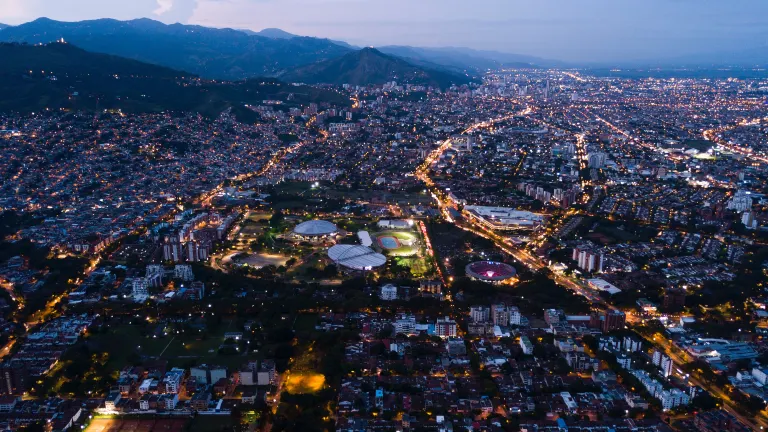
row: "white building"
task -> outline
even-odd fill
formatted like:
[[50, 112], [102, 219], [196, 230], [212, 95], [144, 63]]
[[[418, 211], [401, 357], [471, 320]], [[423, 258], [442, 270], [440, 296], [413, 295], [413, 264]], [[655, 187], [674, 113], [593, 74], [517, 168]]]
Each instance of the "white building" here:
[[105, 399], [105, 409], [109, 411], [115, 411], [117, 403], [121, 400], [121, 395], [119, 391], [114, 391], [109, 394]]
[[527, 336], [521, 336], [519, 344], [524, 354], [529, 355], [533, 354], [533, 346]]
[[743, 225], [747, 228], [752, 230], [756, 229], [758, 225], [755, 216], [754, 212], [750, 211], [745, 211], [742, 215], [741, 220]]
[[752, 371], [752, 375], [755, 380], [756, 381], [765, 386], [768, 381], [768, 368], [753, 368]]
[[470, 306], [470, 317], [472, 322], [479, 323], [484, 323], [489, 321], [490, 317], [490, 309], [485, 306]]
[[262, 386], [265, 385], [270, 385], [276, 382], [277, 375], [276, 366], [274, 361], [268, 360], [263, 360], [259, 366], [259, 370], [257, 373], [257, 384]]
[[379, 296], [381, 300], [390, 301], [397, 300], [398, 296], [398, 290], [396, 285], [390, 284], [386, 284], [381, 287]]
[[751, 209], [753, 204], [753, 200], [749, 191], [739, 190], [734, 195], [728, 203], [727, 209], [732, 210], [739, 212], [743, 212], [747, 211]]
[[603, 152], [596, 152], [588, 154], [588, 164], [589, 168], [594, 168], [598, 169], [603, 168], [607, 160], [607, 155]]
[[479, 222], [488, 228], [494, 230], [509, 230], [522, 229], [527, 230], [534, 229], [541, 225], [544, 221], [544, 216], [532, 212], [503, 207], [473, 206], [469, 205], [464, 208], [465, 212], [471, 218]]
[[142, 301], [149, 296], [148, 288], [149, 286], [148, 282], [146, 278], [139, 277], [133, 279], [132, 286], [132, 294], [135, 300]]
[[239, 371], [239, 374], [240, 384], [246, 386], [251, 386], [256, 385], [256, 381], [254, 381], [254, 371], [249, 369], [245, 369], [247, 370], [243, 370]]
[[678, 389], [671, 389], [662, 391], [656, 394], [656, 398], [660, 400], [663, 410], [670, 410], [676, 407], [683, 405], [688, 405], [690, 401], [690, 398], [688, 394]]
[[574, 247], [572, 256], [573, 260], [577, 261], [579, 268], [588, 272], [603, 272], [604, 258], [602, 254], [599, 254], [587, 249], [575, 248]]
[[178, 394], [168, 394], [163, 397], [165, 409], [169, 411], [174, 410], [179, 400]]
[[413, 220], [379, 220], [377, 223], [377, 227], [385, 229], [408, 229], [412, 228], [414, 223]]
[[667, 356], [663, 356], [660, 367], [662, 372], [662, 376], [667, 377], [671, 376], [672, 374], [673, 369], [674, 365], [673, 361]]
[[620, 353], [616, 355], [616, 359], [618, 363], [623, 369], [630, 370], [632, 369], [631, 362], [631, 357], [630, 357], [625, 353]]
[[165, 277], [165, 271], [163, 266], [158, 264], [151, 264], [146, 267], [146, 272], [145, 277], [150, 285], [154, 287], [158, 287], [162, 286], [164, 275]]
[[587, 281], [589, 286], [594, 289], [600, 291], [605, 291], [612, 295], [622, 292], [619, 288], [602, 279], [598, 278], [594, 278]]
[[521, 322], [522, 317], [518, 308], [514, 306], [510, 306], [508, 307], [509, 319], [509, 324], [518, 326], [522, 323]]
[[642, 350], [642, 342], [627, 335], [624, 339], [622, 347], [624, 351], [631, 352], [637, 352]]
[[414, 315], [403, 315], [403, 316], [394, 321], [394, 327], [396, 334], [414, 334], [416, 326], [416, 321]]
[[491, 306], [491, 319], [494, 325], [499, 326], [505, 326], [509, 325], [510, 319], [508, 310], [506, 304], [495, 304]]
[[162, 382], [165, 384], [166, 392], [175, 394], [179, 393], [181, 386], [181, 382], [184, 374], [184, 370], [179, 368], [174, 368], [170, 371], [166, 372]]
[[191, 265], [185, 264], [175, 265], [174, 273], [174, 277], [178, 279], [185, 281], [193, 281], [194, 277]]

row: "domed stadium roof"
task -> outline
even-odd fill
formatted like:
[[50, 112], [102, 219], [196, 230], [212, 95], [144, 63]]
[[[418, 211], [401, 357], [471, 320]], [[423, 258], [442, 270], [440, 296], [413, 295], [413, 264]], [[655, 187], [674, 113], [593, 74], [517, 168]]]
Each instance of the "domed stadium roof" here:
[[355, 270], [371, 270], [386, 264], [386, 257], [365, 246], [357, 245], [348, 245], [342, 244], [331, 247], [328, 251], [329, 258], [339, 265]]
[[322, 220], [310, 220], [299, 224], [293, 229], [294, 233], [304, 236], [321, 236], [333, 234], [338, 232], [338, 229], [336, 225], [330, 222]]

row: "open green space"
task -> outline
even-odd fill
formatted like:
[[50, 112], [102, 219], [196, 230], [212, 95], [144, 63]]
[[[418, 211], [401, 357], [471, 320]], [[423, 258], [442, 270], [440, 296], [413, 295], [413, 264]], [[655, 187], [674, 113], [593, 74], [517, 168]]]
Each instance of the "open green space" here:
[[189, 364], [198, 364], [209, 363], [232, 367], [238, 367], [249, 360], [251, 356], [244, 356], [240, 354], [219, 354], [219, 347], [225, 343], [224, 334], [229, 331], [238, 331], [235, 327], [233, 322], [225, 321], [214, 330], [201, 330], [197, 331], [186, 329], [179, 332], [169, 331], [167, 336], [156, 337], [146, 333], [152, 326], [120, 325], [88, 336], [86, 342], [90, 347], [110, 353], [109, 365], [117, 370], [139, 360], [143, 357], [167, 360], [170, 366], [185, 366]]

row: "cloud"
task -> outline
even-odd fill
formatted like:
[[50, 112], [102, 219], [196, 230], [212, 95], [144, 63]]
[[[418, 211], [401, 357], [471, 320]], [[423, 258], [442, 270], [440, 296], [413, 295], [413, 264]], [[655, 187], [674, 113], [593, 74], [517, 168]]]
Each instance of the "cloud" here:
[[157, 0], [157, 4], [158, 6], [153, 12], [153, 14], [158, 15], [162, 15], [170, 11], [173, 7], [173, 0]]

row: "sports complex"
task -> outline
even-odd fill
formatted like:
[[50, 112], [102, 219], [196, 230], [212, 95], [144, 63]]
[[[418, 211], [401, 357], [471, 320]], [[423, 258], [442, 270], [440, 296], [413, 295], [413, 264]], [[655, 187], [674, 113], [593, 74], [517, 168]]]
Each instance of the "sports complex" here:
[[336, 264], [349, 270], [362, 271], [370, 271], [382, 266], [386, 263], [386, 257], [370, 248], [362, 245], [357, 245], [339, 244], [331, 247], [328, 251], [328, 257]]
[[419, 244], [417, 236], [413, 233], [402, 231], [388, 231], [375, 234], [375, 247], [383, 252], [393, 256], [411, 256], [416, 254], [419, 249]]
[[515, 268], [505, 263], [490, 261], [478, 261], [469, 264], [465, 267], [466, 275], [473, 279], [495, 284], [502, 283], [516, 277], [516, 272]]
[[337, 226], [331, 222], [322, 220], [309, 220], [299, 224], [294, 228], [293, 233], [296, 237], [307, 240], [316, 241], [336, 236], [339, 232], [339, 230]]

